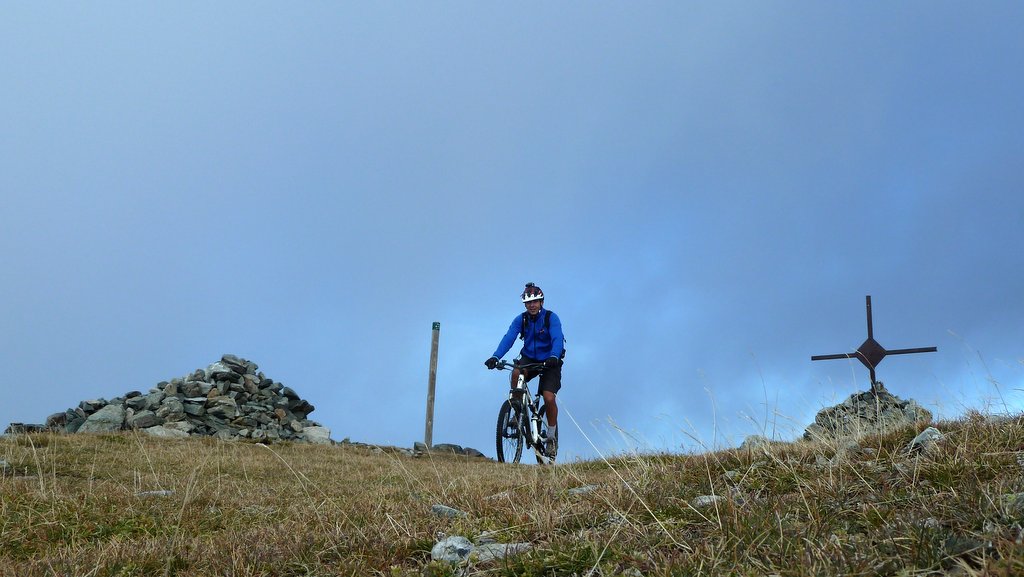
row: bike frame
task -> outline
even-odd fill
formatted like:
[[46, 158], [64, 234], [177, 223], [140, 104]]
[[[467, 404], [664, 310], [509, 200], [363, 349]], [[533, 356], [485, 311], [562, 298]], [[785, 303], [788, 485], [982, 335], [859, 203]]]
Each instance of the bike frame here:
[[495, 367], [501, 370], [521, 369], [516, 384], [509, 391], [509, 401], [515, 408], [515, 401], [518, 394], [522, 406], [518, 412], [519, 418], [528, 421], [527, 434], [525, 438], [527, 446], [533, 448], [536, 454], [548, 461], [550, 459], [546, 454], [540, 433], [541, 417], [539, 404], [541, 396], [532, 394], [526, 382], [526, 371], [541, 369], [541, 373], [544, 367], [543, 363], [518, 365], [502, 360]]

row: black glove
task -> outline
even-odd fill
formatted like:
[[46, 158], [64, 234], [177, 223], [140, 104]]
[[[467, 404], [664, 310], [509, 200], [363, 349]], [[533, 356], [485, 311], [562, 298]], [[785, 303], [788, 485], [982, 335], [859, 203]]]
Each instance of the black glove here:
[[559, 366], [559, 358], [552, 356], [547, 359], [544, 364], [546, 368], [554, 368]]
[[485, 361], [485, 366], [489, 369], [495, 369], [498, 363], [498, 359], [497, 358], [492, 356]]

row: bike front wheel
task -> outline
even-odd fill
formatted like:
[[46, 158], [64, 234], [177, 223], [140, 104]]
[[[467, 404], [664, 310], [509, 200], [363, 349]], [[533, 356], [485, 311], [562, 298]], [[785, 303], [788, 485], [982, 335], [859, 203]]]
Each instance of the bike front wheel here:
[[521, 459], [526, 432], [523, 428], [522, 412], [513, 407], [510, 401], [506, 400], [499, 410], [496, 428], [496, 450], [498, 462], [507, 462], [518, 463]]

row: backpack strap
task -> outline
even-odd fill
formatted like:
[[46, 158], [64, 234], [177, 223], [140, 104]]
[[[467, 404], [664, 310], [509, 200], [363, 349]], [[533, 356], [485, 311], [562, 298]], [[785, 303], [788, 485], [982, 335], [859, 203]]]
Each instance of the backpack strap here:
[[[522, 313], [521, 322], [522, 322], [520, 334], [519, 336], [520, 340], [525, 340], [525, 334], [527, 326], [528, 312]], [[546, 331], [550, 331], [550, 318], [553, 311], [545, 310], [544, 323], [544, 327]]]

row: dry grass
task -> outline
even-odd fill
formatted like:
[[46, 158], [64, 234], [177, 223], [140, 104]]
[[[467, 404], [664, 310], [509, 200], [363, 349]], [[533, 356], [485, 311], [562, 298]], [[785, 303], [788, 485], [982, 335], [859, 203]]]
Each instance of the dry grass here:
[[[507, 465], [453, 456], [413, 458], [391, 453], [375, 454], [363, 448], [227, 443], [203, 439], [164, 441], [131, 434], [95, 436], [24, 435], [0, 440], [0, 456], [15, 469], [0, 480], [0, 575], [140, 576], [439, 575], [473, 574], [490, 575], [928, 575], [957, 574], [1018, 575], [1024, 573], [1024, 508], [1005, 496], [1024, 491], [1019, 453], [1024, 452], [1024, 420], [995, 423], [976, 415], [938, 426], [947, 436], [939, 451], [923, 456], [906, 455], [903, 449], [918, 431], [910, 429], [861, 441], [864, 449], [835, 458], [836, 448], [820, 444], [785, 444], [757, 451], [734, 450], [694, 455], [652, 455], [547, 467]], [[531, 551], [507, 560], [456, 568], [429, 560], [438, 533], [472, 537], [491, 530], [503, 542], [530, 542]], [[446, 519], [430, 512], [436, 502], [468, 512], [464, 518]], [[690, 506], [699, 494], [726, 497], [706, 508]], [[590, 484], [600, 485], [594, 492], [573, 496], [568, 489]], [[146, 491], [174, 491], [166, 496], [139, 496]]]

